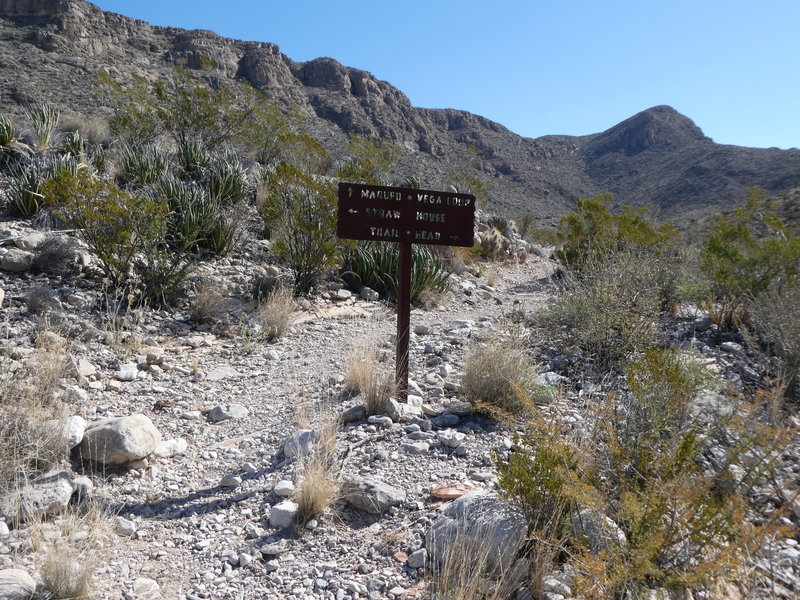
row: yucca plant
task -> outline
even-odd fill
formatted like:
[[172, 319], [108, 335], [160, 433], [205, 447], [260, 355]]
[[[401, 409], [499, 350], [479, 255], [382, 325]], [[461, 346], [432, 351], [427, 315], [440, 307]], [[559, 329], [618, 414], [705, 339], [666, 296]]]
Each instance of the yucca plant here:
[[185, 178], [192, 180], [199, 180], [202, 176], [203, 172], [209, 164], [211, 158], [203, 144], [197, 140], [192, 139], [188, 139], [179, 144], [175, 154], [175, 158], [178, 165]]
[[12, 178], [8, 190], [12, 208], [22, 217], [31, 217], [37, 215], [44, 204], [45, 199], [42, 193], [42, 187], [47, 180], [57, 173], [65, 171], [75, 176], [83, 166], [73, 157], [52, 156], [38, 159], [25, 164], [18, 164], [11, 172]]
[[31, 122], [33, 129], [36, 151], [40, 154], [48, 154], [52, 148], [54, 134], [58, 125], [60, 115], [59, 111], [49, 104], [43, 103], [38, 103], [25, 108], [26, 115]]
[[30, 147], [19, 139], [16, 131], [13, 125], [7, 117], [0, 115], [0, 168], [4, 165], [29, 157], [32, 151]]
[[236, 156], [230, 153], [225, 153], [213, 159], [205, 170], [203, 180], [203, 184], [209, 195], [226, 204], [236, 204], [244, 200], [247, 194], [247, 177], [244, 169]]
[[123, 174], [123, 178], [126, 182], [145, 186], [154, 184], [160, 180], [169, 172], [169, 162], [165, 153], [155, 146], [140, 146], [128, 145], [123, 147], [121, 158], [121, 166]]
[[78, 130], [70, 132], [64, 137], [62, 145], [62, 151], [66, 154], [77, 157], [81, 157], [86, 154], [87, 146], [87, 142]]
[[[363, 285], [371, 287], [380, 293], [391, 298], [397, 298], [397, 265], [399, 258], [399, 250], [396, 244], [383, 242], [364, 242], [357, 245], [346, 254], [345, 261], [347, 271], [355, 275]], [[436, 252], [425, 246], [413, 245], [412, 250], [411, 301], [417, 300], [425, 293], [440, 294], [446, 292], [449, 287], [450, 272]]]

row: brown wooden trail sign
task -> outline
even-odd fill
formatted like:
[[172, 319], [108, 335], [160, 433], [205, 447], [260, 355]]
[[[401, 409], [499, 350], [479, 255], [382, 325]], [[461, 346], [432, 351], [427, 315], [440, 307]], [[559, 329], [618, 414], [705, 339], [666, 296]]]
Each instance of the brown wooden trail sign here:
[[475, 197], [470, 194], [339, 182], [337, 236], [344, 239], [397, 242], [399, 246], [399, 258], [397, 268], [397, 310], [396, 377], [397, 397], [406, 402], [408, 392], [412, 243], [472, 247], [474, 236]]

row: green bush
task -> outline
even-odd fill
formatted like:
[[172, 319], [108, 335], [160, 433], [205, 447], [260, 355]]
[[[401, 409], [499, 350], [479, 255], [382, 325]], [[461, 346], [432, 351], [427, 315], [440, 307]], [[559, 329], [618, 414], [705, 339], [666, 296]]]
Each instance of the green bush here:
[[169, 208], [166, 202], [144, 195], [139, 196], [125, 193], [114, 185], [94, 178], [83, 170], [74, 175], [65, 170], [44, 184], [43, 193], [54, 207], [57, 216], [70, 226], [76, 229], [98, 259], [104, 273], [115, 290], [132, 294], [145, 302], [162, 302], [178, 289], [185, 277], [190, 265], [185, 255], [185, 243], [174, 237], [171, 248], [167, 242]]
[[796, 285], [787, 286], [773, 283], [770, 287], [748, 302], [748, 312], [752, 317], [754, 329], [764, 344], [780, 361], [780, 377], [785, 388], [785, 397], [795, 400], [800, 399], [798, 384], [800, 380], [800, 310], [800, 286]]
[[585, 262], [593, 256], [607, 254], [627, 248], [647, 248], [658, 254], [677, 240], [677, 233], [671, 225], [655, 227], [644, 218], [644, 211], [624, 206], [620, 213], [611, 213], [608, 208], [613, 199], [610, 194], [601, 194], [592, 198], [579, 200], [574, 211], [562, 217], [558, 225], [558, 239], [562, 246], [556, 251], [557, 258], [564, 266], [576, 271], [583, 271]]
[[[378, 242], [360, 242], [352, 248], [347, 250], [344, 257], [345, 271], [356, 276], [361, 284], [370, 287], [387, 298], [397, 299], [397, 266], [399, 259], [399, 248], [396, 243]], [[449, 289], [449, 279], [450, 273], [437, 253], [428, 247], [415, 244], [412, 248], [411, 287], [410, 295], [413, 303], [430, 294], [441, 295]]]
[[[744, 562], [775, 530], [774, 522], [758, 527], [745, 520], [748, 495], [765, 480], [787, 439], [759, 423], [754, 409], [744, 404], [730, 405], [729, 410], [702, 414], [698, 412], [697, 396], [716, 381], [696, 358], [676, 350], [649, 350], [629, 365], [626, 374], [629, 391], [609, 395], [593, 418], [595, 430], [579, 444], [555, 423], [536, 414], [513, 453], [499, 464], [500, 489], [519, 505], [529, 520], [532, 542], [543, 539], [561, 549], [561, 560], [568, 562], [576, 575], [572, 588], [576, 597], [599, 599], [637, 597], [648, 589], [691, 590], [706, 589], [718, 580], [735, 580]], [[572, 521], [588, 509], [625, 535], [611, 534], [616, 543], [598, 543], [577, 534]], [[717, 445], [725, 457], [712, 463], [705, 457], [708, 448]]]
[[734, 326], [739, 312], [748, 300], [766, 291], [773, 283], [787, 287], [800, 284], [800, 236], [797, 229], [789, 229], [779, 217], [774, 201], [770, 200], [762, 190], [755, 188], [750, 193], [746, 202], [731, 215], [717, 220], [705, 242], [702, 253], [701, 269], [713, 282], [719, 307], [719, 321], [721, 326], [728, 328]]
[[273, 249], [277, 255], [287, 261], [295, 277], [295, 293], [305, 293], [311, 289], [322, 272], [336, 263], [339, 257], [336, 235], [336, 196], [332, 186], [328, 182], [305, 173], [295, 166], [283, 162], [267, 173], [264, 184], [266, 191], [260, 202], [259, 210], [270, 238], [274, 242]]
[[533, 323], [542, 326], [562, 353], [569, 355], [596, 374], [602, 375], [610, 370], [620, 372], [629, 359], [655, 343], [661, 318], [676, 298], [676, 270], [671, 258], [657, 255], [645, 248], [623, 250], [607, 255], [589, 255], [584, 259], [582, 274], [567, 273], [564, 283], [564, 291], [553, 305], [533, 318]]

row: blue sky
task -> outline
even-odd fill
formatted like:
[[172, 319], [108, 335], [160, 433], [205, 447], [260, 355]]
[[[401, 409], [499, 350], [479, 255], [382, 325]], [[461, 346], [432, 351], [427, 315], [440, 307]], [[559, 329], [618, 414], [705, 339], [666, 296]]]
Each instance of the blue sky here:
[[648, 107], [667, 103], [690, 118], [718, 143], [758, 147], [800, 148], [800, 1], [796, 0], [604, 0], [408, 0], [388, 2], [384, 0], [244, 0], [208, 1], [102, 0], [94, 3], [102, 8], [165, 26], [210, 29], [227, 37], [276, 43], [286, 55], [297, 62], [328, 55], [348, 66], [364, 69], [400, 88], [416, 107], [464, 109], [499, 122], [518, 134], [531, 137], [552, 134], [582, 135], [602, 131]]

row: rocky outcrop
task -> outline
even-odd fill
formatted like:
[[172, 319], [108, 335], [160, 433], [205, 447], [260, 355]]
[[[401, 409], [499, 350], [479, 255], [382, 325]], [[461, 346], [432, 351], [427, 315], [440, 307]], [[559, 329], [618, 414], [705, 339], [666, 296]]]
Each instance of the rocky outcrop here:
[[75, 112], [91, 114], [102, 111], [103, 100], [88, 82], [96, 71], [104, 70], [124, 84], [135, 74], [151, 79], [168, 76], [177, 62], [200, 71], [211, 81], [246, 80], [281, 105], [294, 107], [305, 116], [305, 126], [337, 159], [342, 157], [350, 133], [389, 140], [406, 152], [395, 171], [398, 180], [414, 174], [428, 189], [447, 186], [446, 175], [462, 162], [469, 146], [481, 151], [472, 173], [491, 185], [489, 210], [514, 217], [527, 212], [542, 220], [551, 220], [573, 208], [576, 199], [610, 191], [621, 205], [652, 206], [663, 218], [685, 218], [739, 204], [749, 188], [756, 185], [772, 193], [800, 186], [800, 150], [742, 148], [715, 144], [692, 121], [666, 105], [650, 108], [600, 133], [579, 137], [553, 135], [534, 139], [521, 137], [489, 119], [458, 110], [414, 108], [403, 92], [363, 70], [348, 67], [327, 56], [299, 64], [286, 57], [274, 43], [232, 40], [205, 30], [188, 31], [155, 26], [100, 9], [84, 0], [0, 0], [0, 90], [1, 113], [21, 114], [22, 103], [43, 99]]

